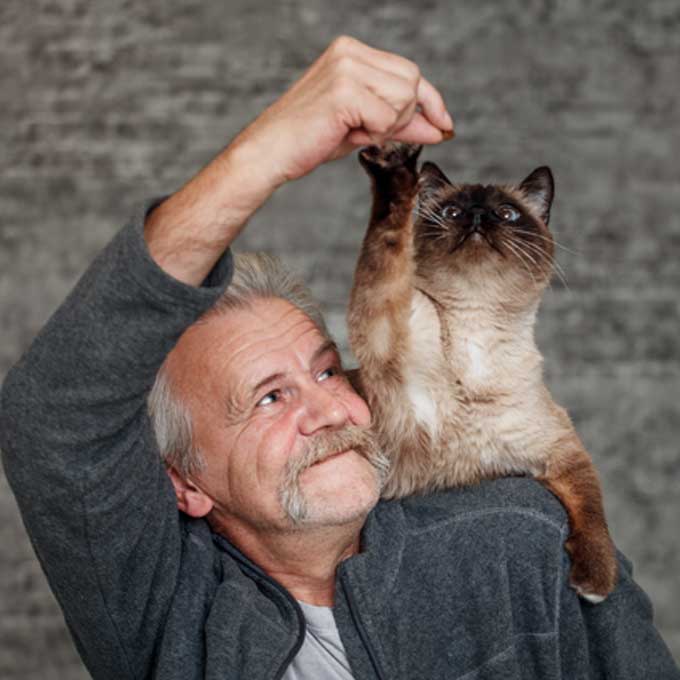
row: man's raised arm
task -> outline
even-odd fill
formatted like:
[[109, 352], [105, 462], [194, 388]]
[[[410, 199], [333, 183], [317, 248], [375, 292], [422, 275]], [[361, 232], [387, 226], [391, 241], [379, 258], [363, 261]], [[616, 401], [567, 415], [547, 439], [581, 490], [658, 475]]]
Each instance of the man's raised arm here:
[[250, 215], [283, 183], [306, 175], [321, 164], [344, 156], [360, 145], [383, 142], [388, 139], [418, 143], [437, 143], [451, 136], [453, 125], [440, 94], [421, 74], [416, 64], [396, 55], [371, 48], [351, 38], [343, 36], [335, 40], [293, 86], [235, 138], [229, 147], [180, 190], [153, 212], [147, 221], [146, 237], [152, 257], [169, 273], [179, 280], [195, 285], [200, 283], [228, 245], [234, 240]]
[[340, 157], [374, 137], [426, 143], [440, 141], [448, 124], [442, 99], [409, 60], [371, 48], [347, 37], [334, 41], [297, 83], [241, 133], [216, 159], [166, 201], [145, 205], [96, 258], [6, 378], [0, 399], [0, 442], [5, 470], [40, 562], [61, 605], [78, 648], [92, 674], [98, 678], [147, 677], [182, 563], [182, 537], [173, 488], [163, 467], [147, 414], [146, 400], [160, 366], [184, 330], [213, 305], [230, 280], [229, 245], [260, 205], [283, 182], [303, 176], [325, 161]]

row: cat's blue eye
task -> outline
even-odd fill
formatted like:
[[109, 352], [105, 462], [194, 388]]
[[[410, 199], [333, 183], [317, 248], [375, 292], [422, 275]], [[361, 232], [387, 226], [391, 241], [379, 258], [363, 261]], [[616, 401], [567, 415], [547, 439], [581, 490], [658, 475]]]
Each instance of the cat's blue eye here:
[[507, 204], [501, 206], [495, 211], [498, 217], [504, 221], [515, 221], [519, 219], [520, 215], [519, 211], [512, 206]]
[[444, 219], [456, 219], [462, 214], [462, 210], [458, 206], [454, 204], [448, 204], [442, 208], [441, 214]]

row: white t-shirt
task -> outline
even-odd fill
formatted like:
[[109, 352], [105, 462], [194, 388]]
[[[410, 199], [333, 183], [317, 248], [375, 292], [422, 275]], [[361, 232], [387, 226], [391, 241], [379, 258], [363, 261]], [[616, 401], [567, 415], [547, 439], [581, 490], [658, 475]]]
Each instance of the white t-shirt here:
[[304, 602], [298, 601], [306, 620], [306, 634], [302, 646], [283, 676], [283, 680], [354, 680], [338, 630], [330, 607], [312, 605]]

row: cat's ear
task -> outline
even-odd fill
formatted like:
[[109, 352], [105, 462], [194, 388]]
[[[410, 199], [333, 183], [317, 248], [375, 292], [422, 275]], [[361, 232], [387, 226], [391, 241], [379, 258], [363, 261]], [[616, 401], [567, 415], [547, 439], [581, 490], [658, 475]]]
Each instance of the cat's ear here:
[[549, 221], [551, 205], [554, 197], [554, 179], [550, 168], [546, 166], [541, 166], [528, 175], [521, 183], [519, 187], [524, 194], [526, 200], [535, 210], [547, 226]]
[[439, 167], [430, 161], [426, 161], [422, 166], [420, 170], [418, 184], [419, 182], [419, 198], [425, 199], [431, 196], [444, 186], [453, 185], [450, 181]]

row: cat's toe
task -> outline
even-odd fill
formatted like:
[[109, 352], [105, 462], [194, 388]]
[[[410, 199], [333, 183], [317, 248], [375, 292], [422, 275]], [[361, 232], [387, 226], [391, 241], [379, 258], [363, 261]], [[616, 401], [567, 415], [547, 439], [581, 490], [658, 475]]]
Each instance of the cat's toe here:
[[579, 596], [589, 602], [593, 604], [598, 604], [602, 602], [606, 599], [606, 596], [600, 595], [593, 593], [586, 592], [577, 587], [574, 586]]
[[605, 600], [612, 588], [605, 584], [594, 584], [591, 580], [585, 581], [574, 577], [573, 572], [570, 578], [570, 585], [578, 594], [582, 598], [589, 602], [596, 604]]
[[615, 587], [617, 579], [617, 568], [613, 545], [609, 544], [597, 545], [592, 544], [586, 547], [582, 544], [574, 551], [572, 542], [570, 546], [571, 558], [572, 563], [569, 578], [571, 587], [575, 589], [580, 597], [594, 604], [602, 602], [612, 591]]
[[359, 153], [359, 159], [362, 165], [370, 170], [375, 169], [379, 169], [388, 171], [394, 169], [405, 166], [415, 172], [417, 159], [422, 149], [422, 145], [410, 144], [399, 142], [389, 142], [381, 146], [370, 146], [362, 148]]

